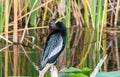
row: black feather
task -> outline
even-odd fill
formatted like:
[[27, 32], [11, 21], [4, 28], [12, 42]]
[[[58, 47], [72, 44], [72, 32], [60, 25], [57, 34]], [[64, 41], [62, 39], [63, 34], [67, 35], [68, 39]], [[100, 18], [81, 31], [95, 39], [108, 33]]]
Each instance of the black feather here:
[[[54, 27], [55, 28], [52, 28], [52, 24], [49, 25], [52, 31], [47, 38], [47, 39], [42, 52], [42, 59], [40, 69], [41, 70], [44, 68], [47, 63], [54, 63], [59, 56], [61, 52], [62, 52], [65, 47], [66, 41], [66, 36], [67, 32], [66, 34], [66, 28], [63, 22], [57, 22]], [[55, 19], [54, 21], [51, 22], [54, 23], [55, 23]]]

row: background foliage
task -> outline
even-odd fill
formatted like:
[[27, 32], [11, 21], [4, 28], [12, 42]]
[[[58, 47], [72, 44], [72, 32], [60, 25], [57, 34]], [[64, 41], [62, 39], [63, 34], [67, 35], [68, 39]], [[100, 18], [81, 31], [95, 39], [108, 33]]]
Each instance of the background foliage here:
[[57, 66], [60, 69], [64, 67], [71, 67], [81, 68], [88, 67], [92, 69], [93, 70], [96, 66], [102, 56], [108, 55], [108, 57], [100, 71], [104, 71], [119, 70], [120, 68], [119, 63], [120, 55], [120, 35], [119, 37], [120, 29], [120, 24], [119, 19], [120, 21], [119, 8], [120, 0], [0, 0], [0, 71], [0, 77], [6, 77], [15, 75], [18, 76], [26, 76], [35, 77], [39, 74], [38, 73], [34, 67], [34, 63], [36, 64], [35, 65], [39, 66], [41, 61], [41, 52], [46, 39], [46, 38], [50, 32], [48, 28], [49, 21], [54, 18], [58, 18], [58, 19], [66, 24], [67, 30], [67, 43], [66, 48], [60, 58], [59, 58]]

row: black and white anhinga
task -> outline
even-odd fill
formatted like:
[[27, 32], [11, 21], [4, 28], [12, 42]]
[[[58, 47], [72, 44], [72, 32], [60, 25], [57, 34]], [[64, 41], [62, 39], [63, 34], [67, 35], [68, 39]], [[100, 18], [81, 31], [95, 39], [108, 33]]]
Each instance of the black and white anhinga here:
[[65, 47], [66, 43], [66, 35], [67, 35], [66, 31], [66, 27], [64, 23], [59, 21], [56, 20], [58, 19], [52, 19], [49, 24], [49, 28], [51, 29], [51, 32], [47, 38], [47, 39], [42, 52], [42, 59], [40, 69], [40, 71], [43, 70], [46, 65], [46, 64], [50, 63], [54, 63], [61, 53]]

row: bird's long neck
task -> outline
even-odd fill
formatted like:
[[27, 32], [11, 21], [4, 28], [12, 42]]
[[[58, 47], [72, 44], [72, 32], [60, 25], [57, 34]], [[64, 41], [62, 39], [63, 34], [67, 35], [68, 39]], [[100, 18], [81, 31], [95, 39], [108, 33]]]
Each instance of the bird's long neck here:
[[59, 29], [60, 33], [61, 32], [63, 38], [63, 42], [65, 45], [66, 41], [67, 31], [65, 24], [61, 22], [57, 22], [56, 24]]
[[57, 22], [56, 24], [58, 27], [63, 36], [66, 36], [67, 32], [66, 34], [67, 30], [65, 24], [61, 22]]

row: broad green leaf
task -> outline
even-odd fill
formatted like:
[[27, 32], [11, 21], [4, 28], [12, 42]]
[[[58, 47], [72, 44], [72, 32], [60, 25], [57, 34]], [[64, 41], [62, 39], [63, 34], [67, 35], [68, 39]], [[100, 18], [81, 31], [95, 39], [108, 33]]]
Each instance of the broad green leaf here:
[[83, 74], [78, 73], [76, 74], [72, 74], [68, 76], [65, 77], [89, 77]]
[[81, 70], [77, 68], [71, 67], [69, 68], [63, 68], [59, 71], [61, 72], [70, 73], [81, 72]]
[[[36, 25], [36, 19], [37, 19], [37, 11], [33, 12], [33, 13], [32, 12], [30, 17], [30, 24], [31, 24], [31, 26], [33, 26], [34, 27]], [[37, 6], [37, 4], [35, 4], [35, 0], [32, 0], [30, 1], [30, 6], [32, 11], [34, 7], [35, 8]], [[34, 5], [36, 5], [34, 6]]]
[[45, 74], [45, 77], [51, 77], [51, 75], [49, 74]]
[[76, 73], [71, 73], [69, 74], [59, 74], [59, 77], [89, 77], [85, 75], [80, 73], [74, 74]]
[[0, 33], [3, 32], [4, 26], [5, 21], [4, 23], [5, 19], [4, 7], [4, 3], [3, 2], [5, 1], [0, 1], [1, 2], [0, 9]]
[[91, 70], [91, 69], [87, 67], [86, 67], [82, 69], [81, 72], [85, 72], [84, 73], [92, 71]]

